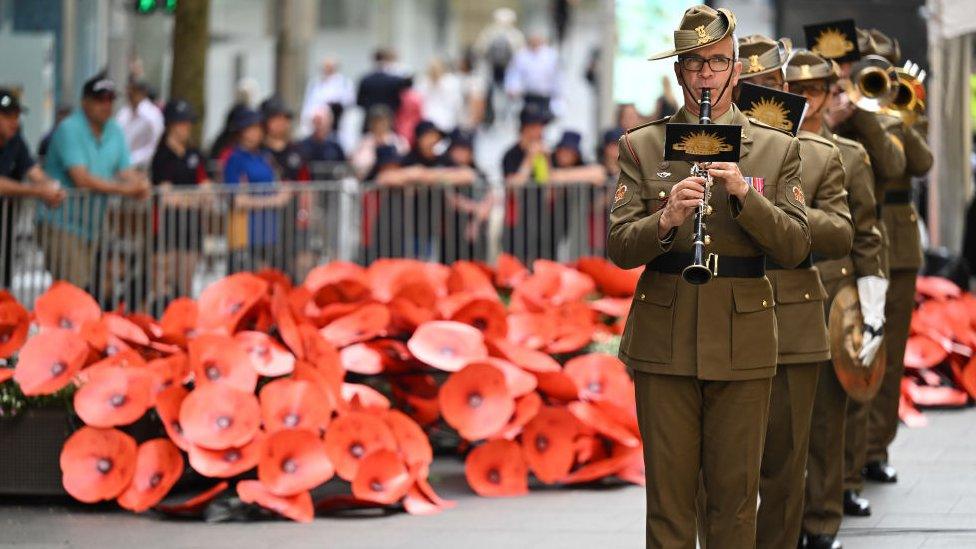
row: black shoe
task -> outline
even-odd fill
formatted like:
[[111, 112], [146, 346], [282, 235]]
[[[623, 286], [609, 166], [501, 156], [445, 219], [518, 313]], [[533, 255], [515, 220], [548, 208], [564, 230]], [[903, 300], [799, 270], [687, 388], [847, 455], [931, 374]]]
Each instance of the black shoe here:
[[837, 540], [835, 536], [826, 534], [806, 534], [806, 544], [804, 547], [807, 549], [842, 549], [842, 545], [841, 542]]
[[844, 514], [850, 516], [866, 517], [871, 515], [870, 502], [865, 498], [861, 497], [855, 492], [851, 490], [845, 490], [843, 504]]
[[885, 462], [874, 461], [866, 464], [862, 471], [863, 476], [868, 480], [881, 483], [897, 483], [897, 470]]

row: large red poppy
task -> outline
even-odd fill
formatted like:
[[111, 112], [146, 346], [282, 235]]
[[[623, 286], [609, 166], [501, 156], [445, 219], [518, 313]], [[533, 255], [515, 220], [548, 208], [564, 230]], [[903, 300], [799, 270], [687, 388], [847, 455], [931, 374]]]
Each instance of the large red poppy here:
[[342, 348], [339, 353], [344, 370], [365, 375], [374, 375], [383, 372], [383, 355], [368, 344], [362, 343], [358, 343]]
[[392, 431], [381, 418], [366, 412], [352, 411], [338, 417], [331, 424], [325, 435], [326, 450], [330, 459], [335, 466], [337, 476], [350, 482], [354, 479], [362, 458], [375, 450], [381, 449], [396, 450], [397, 442]]
[[579, 389], [580, 398], [593, 401], [626, 402], [634, 392], [630, 378], [623, 363], [616, 357], [608, 354], [600, 353], [592, 353], [575, 357], [566, 362], [564, 371], [575, 383]]
[[251, 273], [242, 272], [230, 275], [208, 286], [201, 294], [199, 299], [198, 326], [201, 331], [219, 331], [229, 335], [236, 332], [241, 323], [258, 303], [267, 295], [269, 286], [267, 281]]
[[568, 402], [577, 400], [580, 396], [578, 387], [572, 378], [564, 372], [560, 370], [551, 372], [537, 372], [535, 375], [538, 381], [538, 390], [550, 397], [561, 401]]
[[469, 452], [465, 462], [465, 473], [469, 486], [479, 495], [486, 497], [501, 497], [525, 495], [528, 491], [528, 470], [519, 445], [513, 441], [503, 440], [491, 440]]
[[373, 303], [362, 306], [354, 312], [332, 321], [320, 331], [321, 335], [332, 344], [338, 347], [342, 347], [356, 343], [369, 340], [384, 334], [390, 321], [390, 312], [385, 305]]
[[267, 437], [260, 432], [247, 443], [238, 447], [231, 447], [219, 450], [209, 450], [196, 445], [191, 445], [188, 451], [188, 457], [191, 467], [200, 474], [213, 478], [230, 478], [244, 473], [257, 466]]
[[551, 343], [558, 336], [558, 328], [554, 317], [544, 313], [517, 313], [508, 315], [508, 341], [527, 348], [535, 350], [542, 349]]
[[26, 309], [16, 301], [2, 301], [0, 305], [0, 359], [8, 358], [21, 348], [25, 343], [30, 323], [30, 316]]
[[441, 387], [439, 395], [440, 407], [445, 421], [457, 430], [462, 437], [470, 441], [486, 438], [495, 434], [505, 426], [514, 411], [515, 405], [512, 395], [506, 383], [505, 375], [498, 368], [486, 363], [478, 362], [469, 365], [451, 375]]
[[328, 425], [333, 411], [329, 397], [314, 384], [308, 381], [292, 379], [278, 379], [265, 385], [260, 391], [260, 403], [265, 430], [271, 433], [284, 429], [306, 429], [322, 433]]
[[153, 379], [153, 394], [156, 394], [165, 389], [174, 385], [182, 384], [187, 377], [189, 370], [188, 358], [185, 353], [179, 352], [166, 357], [155, 359], [146, 364], [147, 371]]
[[505, 288], [514, 288], [528, 277], [530, 274], [528, 270], [520, 260], [509, 254], [503, 253], [498, 256], [496, 264], [496, 276], [495, 281], [498, 286]]
[[291, 373], [294, 367], [295, 356], [266, 333], [253, 331], [242, 331], [235, 334], [234, 338], [250, 357], [253, 368], [260, 376], [275, 377]]
[[81, 336], [70, 330], [58, 328], [49, 328], [29, 339], [19, 352], [14, 378], [23, 393], [28, 396], [51, 394], [65, 387], [76, 373], [83, 367], [89, 356], [89, 347]]
[[257, 398], [252, 394], [241, 391], [224, 384], [212, 383], [197, 387], [182, 401], [179, 414], [179, 421], [186, 439], [194, 444], [208, 449], [217, 450], [242, 446], [251, 440], [257, 432], [261, 421], [261, 411]]
[[321, 307], [332, 303], [343, 302], [356, 302], [365, 300], [369, 297], [370, 291], [366, 281], [366, 269], [354, 263], [339, 261], [333, 261], [310, 270], [303, 284], [314, 296], [316, 304]]
[[548, 354], [520, 346], [503, 338], [487, 339], [486, 343], [491, 356], [505, 359], [526, 370], [533, 372], [560, 372], [562, 368], [559, 363]]
[[948, 357], [948, 353], [944, 347], [925, 335], [912, 335], [907, 339], [904, 357], [904, 363], [906, 367], [916, 369], [931, 368], [941, 363]]
[[476, 263], [469, 261], [461, 260], [451, 264], [447, 284], [447, 289], [452, 294], [462, 293], [497, 298], [497, 294], [489, 273]]
[[436, 368], [447, 371], [458, 371], [470, 360], [487, 357], [488, 353], [484, 343], [484, 338], [481, 332], [473, 327], [462, 323], [449, 321], [431, 321], [420, 326], [407, 343], [408, 349], [419, 360]]
[[160, 320], [160, 325], [163, 331], [163, 337], [167, 340], [185, 346], [187, 339], [195, 335], [198, 322], [198, 307], [196, 301], [188, 297], [181, 297], [175, 299], [168, 304]]
[[579, 425], [575, 417], [565, 407], [543, 407], [523, 429], [521, 441], [524, 456], [529, 467], [539, 480], [547, 484], [551, 484], [557, 482], [569, 474], [574, 462], [576, 451], [574, 442], [579, 430]]
[[396, 440], [399, 451], [408, 466], [429, 465], [433, 460], [433, 451], [428, 437], [421, 427], [411, 418], [399, 410], [391, 409], [382, 414], [382, 419], [390, 428]]
[[628, 447], [635, 448], [640, 445], [640, 439], [625, 426], [619, 423], [597, 407], [589, 402], [579, 401], [568, 404], [569, 410], [577, 419], [606, 436]]
[[258, 466], [258, 477], [271, 494], [278, 496], [291, 496], [314, 488], [328, 481], [334, 474], [334, 468], [326, 453], [325, 446], [317, 432], [301, 429], [287, 429], [278, 431], [267, 438]]
[[359, 499], [385, 505], [393, 504], [404, 497], [412, 484], [412, 479], [401, 457], [394, 450], [378, 449], [365, 456], [361, 461], [355, 477], [352, 482], [353, 495]]
[[63, 475], [62, 483], [66, 491], [77, 500], [87, 503], [113, 499], [123, 492], [132, 480], [135, 471], [136, 451], [136, 442], [131, 436], [114, 429], [103, 429], [85, 426], [74, 432], [66, 441], [60, 455], [60, 467]]
[[514, 364], [504, 359], [489, 357], [471, 360], [468, 364], [481, 363], [488, 364], [496, 368], [504, 374], [506, 381], [506, 385], [513, 398], [519, 398], [534, 391], [537, 386], [537, 380], [534, 375], [520, 368]]
[[388, 330], [388, 335], [397, 335], [413, 333], [418, 327], [437, 318], [437, 314], [433, 307], [427, 307], [419, 305], [406, 297], [398, 296], [387, 303], [390, 313], [390, 322]]
[[134, 476], [128, 487], [118, 498], [119, 506], [134, 512], [144, 512], [161, 501], [181, 476], [184, 469], [183, 457], [178, 448], [169, 440], [162, 438], [155, 438], [142, 443], [138, 446]]
[[487, 338], [504, 338], [507, 334], [506, 310], [503, 304], [495, 297], [491, 298], [474, 296], [465, 300], [444, 317], [450, 320], [470, 325], [482, 331]]
[[238, 342], [233, 337], [217, 334], [203, 334], [190, 341], [188, 346], [190, 367], [199, 386], [215, 383], [229, 386], [245, 392], [253, 392], [257, 384], [258, 375], [252, 365], [251, 358]]
[[63, 281], [57, 281], [35, 301], [34, 310], [36, 321], [42, 329], [59, 328], [78, 331], [86, 321], [96, 321], [100, 318], [102, 313], [98, 304], [88, 293], [74, 285]]
[[239, 497], [243, 502], [255, 504], [292, 520], [305, 523], [312, 522], [314, 518], [314, 509], [310, 493], [304, 492], [286, 497], [273, 495], [260, 481], [250, 480], [243, 480], [238, 483], [236, 489]]
[[79, 417], [88, 425], [96, 427], [113, 427], [131, 424], [144, 415], [152, 405], [153, 401], [152, 387], [153, 379], [147, 370], [114, 366], [109, 366], [96, 370], [74, 395], [74, 408]]

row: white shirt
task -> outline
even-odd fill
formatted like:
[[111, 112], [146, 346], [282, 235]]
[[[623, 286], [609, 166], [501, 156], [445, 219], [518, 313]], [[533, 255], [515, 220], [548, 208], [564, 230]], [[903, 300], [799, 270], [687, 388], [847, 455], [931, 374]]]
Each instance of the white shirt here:
[[327, 108], [329, 104], [336, 103], [345, 106], [353, 105], [355, 98], [355, 90], [353, 82], [343, 74], [337, 72], [314, 82], [310, 82], [306, 90], [301, 117], [302, 123], [310, 123], [315, 110], [319, 108]]
[[523, 94], [530, 93], [554, 98], [558, 96], [559, 88], [559, 62], [557, 50], [551, 46], [543, 45], [537, 49], [525, 48], [517, 52], [505, 75], [505, 91], [516, 94]]
[[159, 141], [165, 130], [164, 118], [161, 110], [148, 99], [143, 99], [134, 111], [128, 102], [116, 113], [116, 119], [122, 129], [130, 154], [130, 162], [135, 167], [147, 167], [152, 159]]
[[464, 93], [461, 80], [454, 74], [446, 73], [435, 83], [426, 77], [418, 83], [417, 88], [423, 100], [423, 117], [432, 122], [442, 131], [450, 132], [460, 125], [464, 112]]

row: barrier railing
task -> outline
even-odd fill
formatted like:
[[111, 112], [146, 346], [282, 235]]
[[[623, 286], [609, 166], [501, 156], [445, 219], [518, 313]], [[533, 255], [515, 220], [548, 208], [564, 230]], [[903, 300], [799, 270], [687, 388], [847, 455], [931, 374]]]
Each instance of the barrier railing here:
[[183, 295], [196, 296], [211, 281], [232, 272], [275, 268], [300, 282], [313, 266], [336, 259], [366, 264], [379, 258], [406, 257], [449, 263], [463, 258], [492, 262], [500, 252], [508, 252], [527, 262], [540, 258], [568, 261], [584, 255], [604, 255], [609, 186], [586, 184], [537, 185], [505, 188], [485, 183], [461, 186], [408, 186], [386, 187], [345, 178], [341, 180], [242, 187], [219, 185], [155, 188], [147, 200], [134, 200], [71, 189], [60, 207], [51, 209], [33, 200], [0, 197], [0, 283], [28, 305], [55, 280], [64, 279], [89, 290], [107, 310], [119, 307], [159, 314], [170, 299]]

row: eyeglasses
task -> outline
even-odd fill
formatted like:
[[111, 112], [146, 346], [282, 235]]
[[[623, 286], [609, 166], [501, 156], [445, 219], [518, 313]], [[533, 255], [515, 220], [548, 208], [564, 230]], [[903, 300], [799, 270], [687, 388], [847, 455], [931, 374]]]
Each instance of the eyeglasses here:
[[814, 84], [790, 83], [790, 92], [800, 95], [805, 95], [818, 96], [826, 94], [828, 90], [826, 85], [820, 83]]
[[715, 72], [722, 72], [728, 70], [732, 63], [732, 59], [722, 56], [713, 57], [706, 59], [699, 56], [689, 56], [685, 57], [680, 57], [678, 61], [683, 69], [690, 72], [696, 72], [701, 71], [707, 61], [709, 68]]

